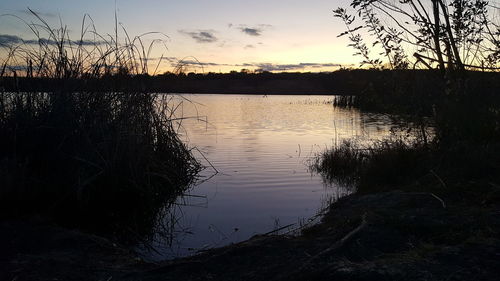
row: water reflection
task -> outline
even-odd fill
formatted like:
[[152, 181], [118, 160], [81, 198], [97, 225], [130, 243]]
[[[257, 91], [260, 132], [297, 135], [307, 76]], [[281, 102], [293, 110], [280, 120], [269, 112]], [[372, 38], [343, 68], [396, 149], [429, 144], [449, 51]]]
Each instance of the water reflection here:
[[208, 163], [201, 175], [206, 177], [213, 176], [192, 189], [189, 194], [179, 199], [175, 207], [175, 217], [172, 221], [174, 236], [170, 243], [152, 242], [153, 251], [144, 251], [147, 258], [156, 260], [188, 255], [205, 248], [220, 246], [244, 240], [256, 234], [266, 233], [286, 225], [303, 222], [320, 211], [323, 202], [344, 195], [347, 191], [333, 187], [325, 187], [320, 176], [309, 173], [306, 163], [309, 159], [326, 148], [345, 139], [355, 138], [361, 141], [382, 139], [389, 134], [391, 122], [387, 117], [362, 113], [358, 111], [335, 108], [332, 104], [333, 96], [278, 96], [242, 95], [184, 95], [175, 99], [183, 116], [197, 117], [182, 120], [182, 137], [190, 147], [196, 147], [219, 172], [216, 176]]

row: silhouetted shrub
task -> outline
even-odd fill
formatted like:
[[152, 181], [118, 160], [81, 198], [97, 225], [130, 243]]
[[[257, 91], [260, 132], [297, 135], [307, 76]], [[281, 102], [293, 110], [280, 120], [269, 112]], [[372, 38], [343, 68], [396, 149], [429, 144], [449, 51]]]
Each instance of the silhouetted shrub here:
[[[172, 117], [175, 110], [168, 96], [124, 89], [118, 85], [127, 83], [133, 76], [147, 73], [147, 59], [142, 56], [142, 49], [136, 45], [140, 38], [130, 39], [126, 36], [123, 44], [118, 43], [118, 37], [107, 40], [93, 32], [83, 33], [79, 42], [70, 40], [65, 28], [53, 29], [34, 13], [40, 22], [29, 24], [39, 39], [37, 45], [23, 44], [8, 47], [10, 56], [4, 62], [3, 76], [9, 76], [15, 83], [18, 76], [36, 77], [51, 79], [56, 86], [54, 91], [48, 92], [33, 91], [25, 92], [17, 90], [0, 92], [0, 202], [1, 218], [11, 218], [17, 216], [39, 214], [48, 216], [63, 224], [108, 234], [113, 233], [123, 237], [131, 233], [138, 237], [150, 234], [153, 226], [160, 220], [165, 208], [189, 187], [201, 167], [188, 149], [178, 137]], [[67, 83], [72, 79], [88, 80], [99, 79], [105, 76], [112, 76], [118, 90], [90, 91], [84, 88], [75, 88], [73, 83]], [[43, 31], [49, 39], [41, 40]], [[83, 39], [90, 34], [91, 40]]]

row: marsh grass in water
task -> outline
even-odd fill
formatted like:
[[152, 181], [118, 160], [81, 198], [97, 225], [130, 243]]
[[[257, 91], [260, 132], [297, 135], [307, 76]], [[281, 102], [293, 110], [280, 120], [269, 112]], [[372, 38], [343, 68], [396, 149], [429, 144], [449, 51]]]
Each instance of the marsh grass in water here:
[[498, 188], [499, 177], [500, 147], [498, 143], [491, 140], [487, 143], [458, 142], [451, 144], [437, 142], [437, 137], [428, 143], [423, 142], [418, 139], [409, 140], [405, 137], [377, 141], [369, 145], [362, 145], [354, 141], [345, 141], [324, 151], [315, 157], [310, 166], [311, 170], [320, 173], [327, 184], [335, 184], [347, 187], [359, 193], [373, 193], [394, 190], [398, 190], [436, 193], [460, 200], [486, 202], [491, 200], [491, 190]]
[[100, 36], [89, 17], [84, 17], [81, 34], [78, 40], [71, 40], [65, 26], [55, 29], [34, 12], [35, 23], [24, 22], [37, 38], [37, 44], [27, 42], [2, 47], [8, 55], [3, 61], [0, 82], [22, 76], [54, 79], [57, 90], [50, 92], [0, 91], [0, 202], [2, 218], [8, 219], [30, 215], [44, 215], [64, 225], [110, 235], [121, 240], [143, 238], [153, 234], [153, 229], [166, 213], [169, 205], [190, 186], [201, 166], [178, 136], [175, 112], [169, 96], [127, 90], [99, 92], [90, 91], [84, 88], [74, 88], [72, 83], [66, 83], [71, 79], [89, 80], [112, 76], [117, 86], [124, 83], [131, 77], [148, 73], [149, 53], [158, 39], [146, 46], [143, 36], [131, 38], [123, 29], [123, 41], [119, 38], [117, 25], [114, 35]]
[[420, 176], [425, 173], [424, 169], [428, 160], [428, 151], [424, 144], [420, 143], [406, 141], [402, 138], [394, 138], [377, 141], [370, 145], [364, 145], [352, 140], [346, 140], [339, 144], [323, 152], [317, 156], [311, 166], [312, 170], [320, 173], [326, 182], [333, 182], [354, 189], [358, 192], [368, 192], [372, 190], [380, 190], [393, 188], [394, 186], [406, 184], [413, 179]]

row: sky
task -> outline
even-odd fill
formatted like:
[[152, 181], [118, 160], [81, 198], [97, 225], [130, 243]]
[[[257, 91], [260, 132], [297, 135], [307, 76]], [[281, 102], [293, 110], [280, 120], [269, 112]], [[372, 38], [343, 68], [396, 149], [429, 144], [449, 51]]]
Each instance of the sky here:
[[[60, 21], [70, 29], [70, 35], [78, 39], [84, 14], [89, 14], [93, 19], [98, 32], [102, 34], [114, 34], [114, 16], [116, 10], [118, 19], [130, 35], [137, 35], [147, 32], [159, 32], [164, 35], [157, 34], [149, 36], [149, 40], [156, 39], [163, 39], [164, 44], [157, 45], [151, 56], [156, 58], [162, 56], [168, 58], [161, 63], [159, 72], [172, 71], [177, 62], [182, 61], [188, 64], [195, 61], [197, 66], [191, 66], [189, 70], [195, 72], [227, 72], [231, 70], [260, 69], [271, 71], [310, 71], [315, 72], [336, 70], [340, 65], [349, 67], [358, 63], [360, 59], [353, 56], [354, 51], [347, 46], [347, 38], [336, 38], [343, 30], [344, 26], [339, 20], [333, 17], [332, 10], [348, 4], [349, 0], [256, 0], [250, 1], [228, 0], [184, 0], [180, 1], [164, 0], [89, 0], [83, 1], [61, 0], [1, 0], [0, 5], [0, 14], [13, 14], [29, 21], [34, 21], [34, 17], [27, 12], [27, 8], [34, 10], [53, 26], [60, 26]], [[10, 16], [0, 16], [0, 36], [13, 35], [28, 41], [35, 38], [21, 21]]]

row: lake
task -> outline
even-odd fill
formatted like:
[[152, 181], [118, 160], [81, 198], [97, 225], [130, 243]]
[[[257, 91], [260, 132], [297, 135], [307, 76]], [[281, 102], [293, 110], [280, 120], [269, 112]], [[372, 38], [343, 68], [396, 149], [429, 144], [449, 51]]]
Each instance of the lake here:
[[364, 113], [357, 110], [336, 108], [332, 104], [334, 96], [286, 95], [187, 95], [173, 96], [173, 102], [177, 107], [176, 114], [179, 119], [179, 132], [182, 138], [206, 167], [201, 173], [199, 182], [189, 190], [187, 194], [178, 200], [167, 218], [173, 234], [169, 239], [156, 239], [145, 246], [139, 246], [138, 250], [146, 260], [161, 260], [190, 255], [205, 249], [227, 245], [245, 240], [257, 234], [264, 234], [288, 225], [280, 233], [299, 227], [313, 217], [332, 200], [350, 192], [342, 187], [325, 184], [320, 176], [309, 171], [308, 162], [318, 153], [345, 139], [357, 139], [366, 143], [389, 136], [391, 121], [387, 116]]

